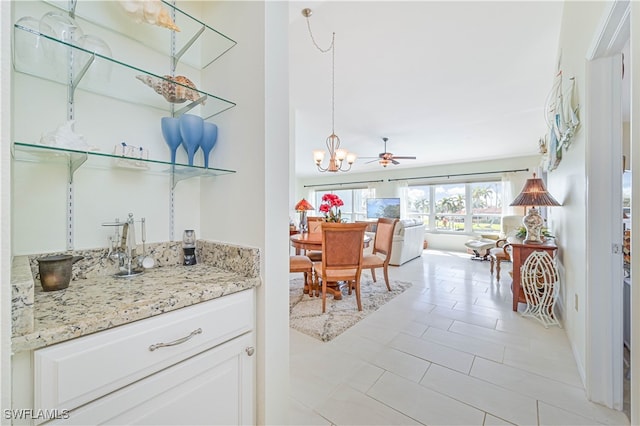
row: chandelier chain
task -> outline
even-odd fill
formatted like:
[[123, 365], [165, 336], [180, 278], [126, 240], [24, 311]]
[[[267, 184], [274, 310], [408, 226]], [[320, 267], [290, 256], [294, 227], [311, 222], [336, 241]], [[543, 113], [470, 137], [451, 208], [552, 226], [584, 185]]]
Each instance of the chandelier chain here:
[[312, 33], [310, 25], [310, 21], [308, 17], [306, 17], [306, 19], [308, 30], [309, 33], [312, 41], [316, 48], [322, 53], [326, 53], [333, 49], [334, 45], [335, 37], [335, 31], [333, 34], [331, 43], [327, 49], [323, 49], [319, 46], [314, 37]]
[[332, 33], [331, 43], [327, 49], [322, 49], [316, 41], [313, 35], [310, 25], [310, 21], [308, 16], [306, 16], [306, 21], [309, 34], [312, 41], [315, 47], [322, 53], [326, 53], [331, 51], [332, 55], [332, 134], [335, 134], [335, 32]]
[[335, 118], [334, 120], [335, 114], [335, 31], [332, 35], [332, 63], [332, 133], [335, 134], [335, 130], [334, 126]]
[[[355, 155], [351, 154], [340, 148], [340, 139], [335, 133], [335, 32], [333, 32], [330, 45], [325, 50], [318, 44], [312, 32], [309, 18], [312, 13], [311, 9], [303, 9], [302, 14], [306, 19], [307, 27], [311, 40], [318, 51], [324, 54], [331, 51], [331, 67], [331, 119], [332, 133], [326, 140], [326, 145], [330, 155], [329, 165], [325, 168], [321, 166], [322, 159], [324, 155], [321, 151], [320, 157], [314, 158], [318, 170], [322, 172], [328, 171], [333, 172], [350, 170], [352, 164], [355, 160]], [[347, 168], [344, 164], [348, 164]]]

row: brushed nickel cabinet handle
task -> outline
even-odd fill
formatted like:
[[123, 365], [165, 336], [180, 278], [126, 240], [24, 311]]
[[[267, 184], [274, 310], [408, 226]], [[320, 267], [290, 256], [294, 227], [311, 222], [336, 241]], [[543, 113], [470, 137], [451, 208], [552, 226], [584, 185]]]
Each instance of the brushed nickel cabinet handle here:
[[165, 347], [178, 345], [184, 343], [192, 338], [197, 335], [202, 333], [202, 329], [198, 328], [189, 334], [189, 335], [171, 342], [165, 343], [158, 343], [150, 345], [149, 348], [150, 351], [153, 351], [162, 347]]
[[254, 347], [247, 347], [245, 350], [248, 355], [251, 356], [253, 355], [255, 351]]

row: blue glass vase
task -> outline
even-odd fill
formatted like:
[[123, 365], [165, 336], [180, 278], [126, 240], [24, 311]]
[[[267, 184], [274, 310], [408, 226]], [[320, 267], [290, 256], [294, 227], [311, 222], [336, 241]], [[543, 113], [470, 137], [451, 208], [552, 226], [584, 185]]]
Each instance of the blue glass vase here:
[[204, 128], [204, 120], [198, 116], [190, 114], [184, 114], [179, 118], [180, 124], [180, 133], [182, 137], [182, 144], [187, 152], [188, 160], [188, 164], [192, 167], [195, 154], [200, 145], [202, 139]]
[[217, 140], [218, 133], [218, 129], [217, 125], [209, 122], [204, 122], [203, 136], [201, 141], [200, 146], [204, 154], [204, 167], [207, 168], [209, 167], [209, 155], [212, 150], [216, 144]]
[[166, 142], [170, 149], [171, 157], [171, 163], [175, 165], [176, 157], [176, 152], [178, 148], [182, 143], [182, 139], [180, 131], [179, 120], [178, 118], [168, 117], [162, 117], [161, 120], [161, 127], [163, 136]]

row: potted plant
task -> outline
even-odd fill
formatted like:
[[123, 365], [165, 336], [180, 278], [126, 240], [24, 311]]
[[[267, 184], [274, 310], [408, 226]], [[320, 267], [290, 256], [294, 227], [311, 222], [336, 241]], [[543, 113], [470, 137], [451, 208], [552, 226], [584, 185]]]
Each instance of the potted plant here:
[[[526, 237], [526, 233], [527, 233], [526, 229], [524, 226], [520, 226], [517, 230], [515, 234], [515, 237], [521, 240], [522, 240]], [[555, 236], [550, 233], [548, 229], [549, 228], [543, 227], [541, 231], [541, 235], [545, 238], [555, 238]]]
[[321, 203], [319, 207], [319, 211], [323, 213], [325, 222], [342, 223], [341, 212], [340, 207], [344, 205], [343, 201], [337, 195], [328, 193], [323, 195]]

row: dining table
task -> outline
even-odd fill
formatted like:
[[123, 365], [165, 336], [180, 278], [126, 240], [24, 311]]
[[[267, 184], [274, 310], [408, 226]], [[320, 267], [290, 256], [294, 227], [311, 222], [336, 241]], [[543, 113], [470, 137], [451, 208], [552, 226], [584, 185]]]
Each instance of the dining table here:
[[[296, 249], [296, 255], [300, 255], [303, 250], [316, 251], [322, 251], [322, 233], [318, 232], [316, 233], [302, 233], [291, 235], [290, 238], [292, 246]], [[367, 248], [372, 240], [371, 236], [365, 234], [364, 239], [364, 247]]]
[[[296, 255], [300, 255], [304, 251], [322, 251], [322, 232], [315, 232], [313, 233], [303, 233], [295, 234], [290, 236], [291, 245], [295, 248]], [[335, 300], [342, 300], [342, 293], [340, 289], [340, 283], [327, 283], [327, 291], [333, 295]], [[363, 242], [365, 248], [367, 248], [372, 240], [371, 236], [365, 234]]]

